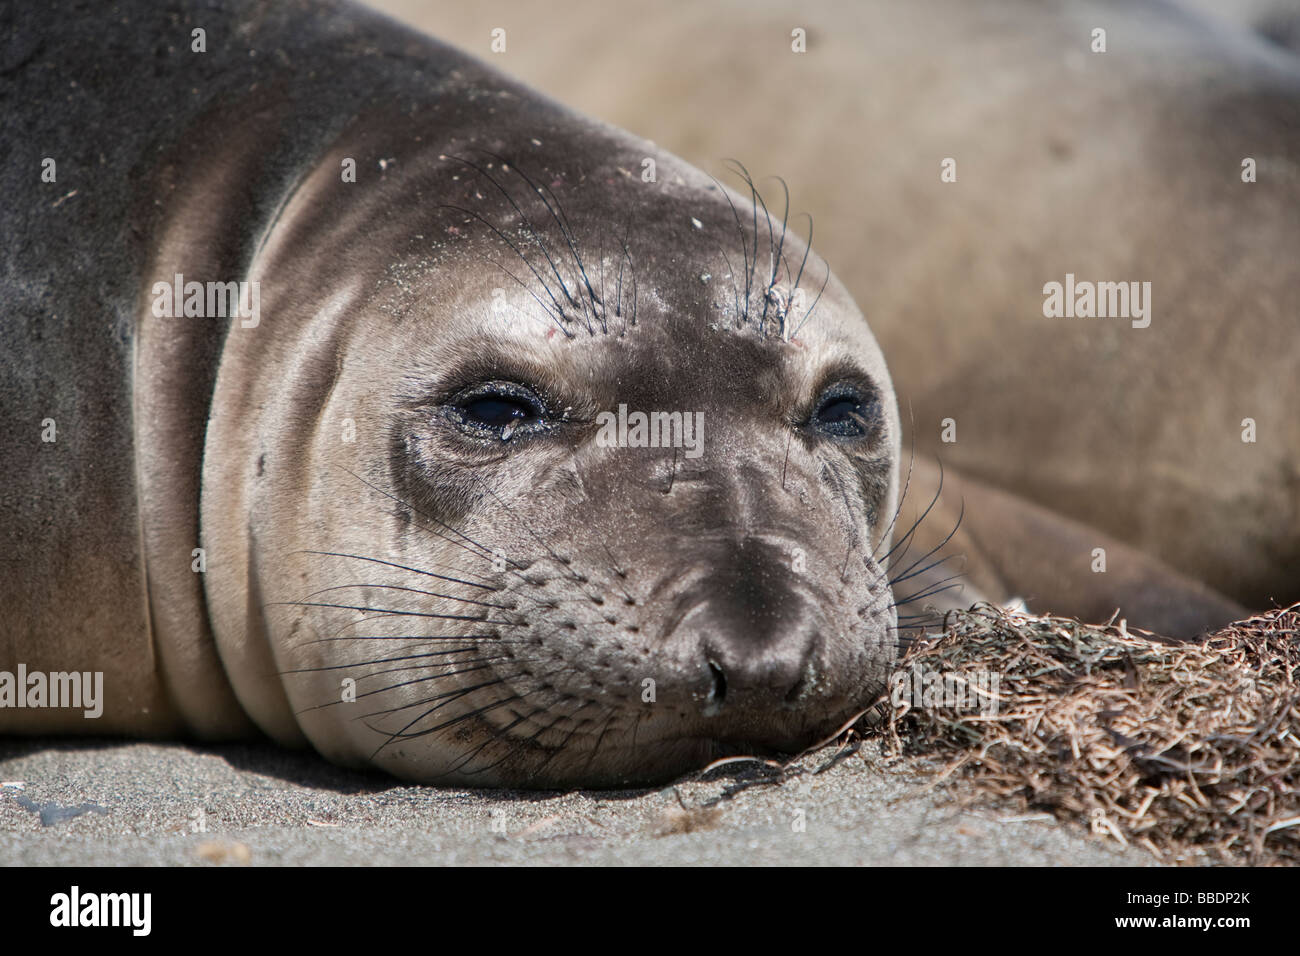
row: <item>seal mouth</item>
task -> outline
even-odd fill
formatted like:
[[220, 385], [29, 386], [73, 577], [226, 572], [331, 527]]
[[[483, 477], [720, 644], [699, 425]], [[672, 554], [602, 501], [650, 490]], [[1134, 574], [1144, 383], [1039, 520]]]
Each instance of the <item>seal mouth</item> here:
[[[645, 712], [617, 714], [608, 721], [561, 721], [548, 714], [515, 714], [500, 727], [480, 716], [480, 728], [496, 742], [482, 749], [481, 758], [463, 763], [457, 770], [467, 779], [481, 784], [486, 773], [508, 786], [547, 788], [562, 779], [566, 785], [601, 787], [653, 784], [696, 772], [723, 758], [750, 757], [760, 761], [791, 759], [818, 744], [864, 708], [871, 695], [862, 702], [826, 701], [816, 709], [748, 711], [707, 716], [699, 712], [645, 717]], [[710, 670], [717, 682], [705, 707], [717, 705], [716, 694], [727, 697], [725, 672]], [[510, 754], [504, 760], [495, 755], [499, 751]]]

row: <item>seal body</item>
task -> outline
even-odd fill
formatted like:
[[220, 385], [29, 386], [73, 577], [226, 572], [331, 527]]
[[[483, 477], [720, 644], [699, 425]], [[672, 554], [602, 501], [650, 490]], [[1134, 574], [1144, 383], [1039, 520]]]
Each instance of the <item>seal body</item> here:
[[[4, 658], [36, 671], [104, 672], [107, 701], [94, 730], [234, 736], [254, 728], [352, 765], [375, 765], [413, 779], [491, 784], [606, 784], [664, 778], [726, 753], [798, 749], [850, 720], [882, 686], [897, 645], [895, 602], [884, 566], [898, 505], [899, 422], [887, 369], [867, 326], [840, 284], [754, 195], [737, 195], [650, 144], [571, 113], [448, 48], [351, 7], [238, 5], [157, 15], [148, 4], [127, 5], [50, 46], [36, 24], [18, 24], [15, 101], [42, 104], [65, 84], [86, 101], [56, 121], [30, 107], [5, 132], [29, 162], [32, 176], [14, 174], [6, 234], [24, 236], [5, 273], [6, 405], [30, 429], [5, 435], [8, 633]], [[8, 730], [86, 730], [64, 710], [0, 711]], [[40, 152], [57, 159], [57, 183], [40, 182]], [[57, 423], [52, 440], [40, 442], [42, 419]]]

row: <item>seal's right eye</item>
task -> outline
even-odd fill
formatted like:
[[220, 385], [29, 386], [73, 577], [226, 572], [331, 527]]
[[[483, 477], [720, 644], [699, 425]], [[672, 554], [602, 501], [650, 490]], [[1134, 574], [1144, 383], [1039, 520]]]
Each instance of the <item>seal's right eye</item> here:
[[467, 388], [458, 393], [444, 409], [447, 416], [465, 433], [476, 438], [486, 438], [507, 441], [517, 434], [539, 431], [547, 426], [546, 407], [541, 398], [532, 390], [513, 382], [489, 382]]
[[465, 419], [479, 426], [495, 428], [502, 428], [530, 417], [530, 409], [523, 402], [510, 398], [485, 397], [473, 400], [462, 408]]

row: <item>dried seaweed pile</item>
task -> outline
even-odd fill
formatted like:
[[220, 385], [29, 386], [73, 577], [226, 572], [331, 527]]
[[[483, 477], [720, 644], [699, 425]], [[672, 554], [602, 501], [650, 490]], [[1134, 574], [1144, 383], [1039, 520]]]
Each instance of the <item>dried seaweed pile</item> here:
[[1068, 619], [1009, 614], [988, 607], [950, 616], [943, 635], [913, 648], [901, 665], [910, 672], [996, 674], [996, 706], [979, 709], [924, 700], [919, 707], [895, 698], [886, 732], [899, 753], [924, 753], [952, 758], [948, 770], [972, 781], [978, 793], [1015, 798], [1023, 807], [1050, 811], [1122, 842], [1142, 844], [1164, 861], [1192, 860], [1201, 849], [1215, 862], [1262, 864], [1300, 863], [1300, 604], [1234, 624], [1194, 643], [1172, 644], [1120, 626], [1088, 626]]

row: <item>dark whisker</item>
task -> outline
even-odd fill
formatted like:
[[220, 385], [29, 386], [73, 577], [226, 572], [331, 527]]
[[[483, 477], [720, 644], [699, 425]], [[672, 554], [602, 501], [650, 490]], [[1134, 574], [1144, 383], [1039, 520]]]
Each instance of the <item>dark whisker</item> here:
[[965, 574], [955, 574], [927, 587], [921, 591], [905, 597], [896, 599], [893, 606], [898, 607], [918, 601], [955, 588], [962, 588], [963, 584], [950, 582], [960, 582]]
[[[399, 497], [382, 489], [341, 465], [335, 465], [368, 487], [421, 517], [433, 522], [453, 533], [479, 550], [474, 550], [433, 529], [417, 523], [417, 527], [444, 540], [480, 558], [495, 559], [496, 555], [490, 549], [458, 530], [421, 511]], [[507, 559], [507, 569], [525, 583], [529, 583], [522, 573], [523, 566]]]
[[912, 563], [909, 567], [905, 568], [897, 578], [891, 578], [891, 583], [902, 580], [911, 575], [911, 571], [936, 553], [948, 543], [958, 531], [964, 518], [964, 498], [961, 503], [958, 517], [952, 529], [938, 544]]
[[[479, 649], [471, 646], [448, 650], [423, 652], [419, 654], [415, 654], [378, 658], [354, 662], [277, 671], [279, 675], [311, 673], [367, 667], [388, 663], [398, 663], [470, 652], [475, 652]], [[474, 663], [487, 663], [514, 659], [509, 655], [497, 655], [485, 658], [439, 662], [408, 667], [369, 672], [363, 678], [405, 670], [444, 666], [457, 666]]]
[[336, 604], [321, 602], [294, 601], [290, 602], [267, 602], [264, 607], [283, 606], [313, 607], [346, 610], [354, 610], [364, 612], [371, 611], [380, 612], [375, 616], [367, 620], [372, 620], [378, 617], [397, 616], [411, 616], [450, 620], [484, 622], [499, 626], [520, 626], [517, 622], [512, 622], [491, 620], [484, 616], [459, 615], [354, 605]]
[[[546, 711], [546, 707], [538, 707], [528, 713], [516, 716], [515, 720], [500, 729], [493, 735], [488, 737], [479, 745], [460, 757], [448, 768], [449, 772], [457, 772], [490, 745], [495, 744], [506, 738], [510, 731], [520, 724]], [[482, 768], [478, 771], [468, 771], [470, 775], [483, 772]]]
[[401, 739], [411, 739], [429, 735], [455, 725], [463, 721], [472, 719], [490, 711], [520, 699], [519, 695], [512, 696], [458, 716], [428, 729], [411, 733], [405, 732], [413, 725], [428, 716], [437, 708], [433, 708], [414, 720], [399, 731], [389, 734], [389, 739], [372, 753], [372, 759], [385, 747], [394, 742]]
[[794, 431], [790, 430], [787, 437], [787, 442], [783, 464], [782, 473], [781, 487], [783, 491], [785, 490], [786, 478], [790, 450]]
[[556, 298], [549, 285], [540, 272], [505, 233], [479, 213], [462, 207], [450, 204], [440, 204], [437, 208], [450, 209], [475, 219], [486, 226], [512, 250], [528, 267], [546, 291], [554, 306], [554, 314], [558, 316], [561, 322], [560, 328], [566, 335], [573, 336], [562, 324], [564, 317], [563, 307]]
[[618, 715], [617, 711], [609, 707], [610, 715], [605, 722], [600, 733], [597, 738], [583, 767], [584, 774], [594, 762], [600, 746], [608, 732], [612, 724]]
[[439, 574], [425, 570], [371, 557], [339, 552], [308, 550], [303, 550], [291, 553], [300, 554], [311, 554], [349, 558], [412, 572], [417, 574], [494, 592], [499, 592], [501, 588], [488, 584], [484, 584]]
[[791, 338], [797, 338], [798, 334], [811, 318], [813, 313], [821, 298], [829, 282], [830, 272], [828, 265], [826, 271], [822, 285], [817, 295], [792, 335]]
[[[915, 458], [915, 448], [916, 442], [914, 418], [909, 400], [909, 417], [910, 421], [909, 434], [910, 438], [909, 463], [905, 479], [897, 501], [894, 513], [885, 531], [880, 537], [880, 541], [872, 551], [871, 555], [874, 560], [877, 551], [885, 542], [890, 541], [898, 519], [905, 504], [910, 485]], [[884, 561], [883, 557], [879, 560]]]
[[[396, 707], [376, 711], [355, 717], [356, 720], [365, 720], [376, 717], [391, 715], [439, 701], [436, 705], [406, 724], [398, 733], [403, 732], [439, 708], [468, 694], [491, 687], [506, 684], [509, 680], [523, 676], [524, 671], [508, 676], [498, 675], [491, 680], [472, 685], [443, 692]], [[413, 680], [377, 690], [368, 692], [363, 696], [372, 696], [424, 681]], [[485, 670], [490, 669], [487, 665], [476, 665], [471, 671]], [[447, 675], [435, 675], [436, 679]]]
[[497, 260], [490, 258], [485, 254], [481, 254], [479, 258], [494, 266], [504, 273], [517, 284], [534, 299], [547, 315], [553, 325], [567, 337], [571, 339], [576, 337], [564, 324], [565, 318], [562, 313], [558, 315], [522, 280]]
[[898, 576], [900, 577], [890, 579], [891, 586], [895, 586], [907, 580], [925, 573], [951, 560], [958, 559], [965, 560], [965, 555], [961, 554], [950, 554], [937, 559], [914, 571]]
[[566, 299], [574, 309], [579, 309], [578, 304], [569, 293], [566, 282], [559, 272], [555, 261], [532, 221], [500, 182], [482, 167], [461, 156], [452, 156], [459, 162], [476, 171], [493, 185], [519, 216], [525, 225], [529, 235], [538, 249], [546, 259]]
[[[559, 229], [577, 268], [590, 301], [592, 313], [600, 319], [602, 330], [608, 333], [603, 318], [603, 303], [595, 292], [568, 222], [567, 213], [561, 217], [562, 209], [559, 199], [549, 187], [544, 188], [533, 181], [517, 164], [509, 163], [498, 155], [489, 152], [524, 181], [539, 197]], [[597, 312], [597, 306], [602, 311], [600, 316]]]
[[401, 591], [436, 598], [448, 600], [501, 610], [515, 610], [513, 606], [500, 604], [404, 586], [384, 584], [373, 584], [355, 583], [357, 584], [336, 585], [320, 589], [311, 593], [306, 597], [312, 597], [332, 591], [347, 589], [377, 589]]
[[727, 190], [721, 183], [714, 179], [731, 209], [742, 244], [743, 267], [742, 272], [745, 277], [744, 310], [738, 317], [741, 322], [748, 322], [750, 299], [752, 288], [752, 272], [750, 265], [748, 238], [743, 228], [738, 211]]
[[483, 633], [481, 634], [434, 635], [352, 635], [313, 639], [294, 646], [303, 647], [320, 643], [374, 641], [460, 641], [497, 640], [504, 644], [525, 644], [531, 642], [504, 639], [495, 633]]
[[939, 465], [940, 472], [938, 486], [932, 499], [922, 513], [912, 524], [904, 535], [893, 543], [889, 551], [880, 557], [878, 561], [882, 566], [891, 558], [900, 546], [904, 546], [904, 551], [897, 560], [902, 561], [911, 545], [906, 543], [911, 539], [920, 525], [931, 512], [937, 503], [942, 492], [944, 477], [942, 464], [940, 460]]
[[571, 578], [576, 584], [583, 584], [587, 581], [583, 576], [579, 575], [569, 567], [569, 562], [559, 556], [526, 522], [522, 521], [514, 510], [478, 475], [471, 476], [480, 484], [486, 492], [494, 498], [543, 549]]

